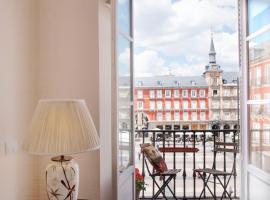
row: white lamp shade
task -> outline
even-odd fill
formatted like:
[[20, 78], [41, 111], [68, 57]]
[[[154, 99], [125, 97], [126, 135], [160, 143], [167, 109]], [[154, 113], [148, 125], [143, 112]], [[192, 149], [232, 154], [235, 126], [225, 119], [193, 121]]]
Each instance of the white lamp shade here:
[[24, 149], [30, 153], [34, 154], [57, 155], [62, 155], [78, 153], [93, 150], [99, 148], [100, 144], [98, 135], [91, 116], [84, 100], [40, 100], [37, 106], [33, 116], [30, 128], [30, 131], [24, 143]]

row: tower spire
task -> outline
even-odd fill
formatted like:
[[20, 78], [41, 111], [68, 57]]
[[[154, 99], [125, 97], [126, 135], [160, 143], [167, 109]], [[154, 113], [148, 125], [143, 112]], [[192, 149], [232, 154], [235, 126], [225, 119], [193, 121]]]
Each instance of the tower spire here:
[[216, 63], [216, 54], [214, 44], [213, 37], [213, 33], [211, 30], [211, 41], [210, 45], [209, 58], [209, 63]]

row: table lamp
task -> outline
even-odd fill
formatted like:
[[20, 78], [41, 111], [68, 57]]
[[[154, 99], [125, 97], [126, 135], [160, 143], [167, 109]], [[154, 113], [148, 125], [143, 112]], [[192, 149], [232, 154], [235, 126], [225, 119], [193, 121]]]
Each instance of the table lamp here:
[[51, 200], [77, 200], [78, 196], [79, 176], [79, 166], [70, 155], [93, 150], [100, 148], [99, 138], [91, 116], [84, 100], [63, 99], [57, 100], [40, 100], [34, 112], [29, 133], [24, 143], [23, 148], [31, 154], [44, 155], [51, 155], [53, 156], [50, 163], [46, 166], [46, 183], [48, 199]]

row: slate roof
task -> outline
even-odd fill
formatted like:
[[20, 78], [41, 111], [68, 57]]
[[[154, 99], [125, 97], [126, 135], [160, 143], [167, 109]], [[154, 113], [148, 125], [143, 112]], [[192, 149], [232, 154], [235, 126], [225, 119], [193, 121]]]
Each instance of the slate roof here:
[[[139, 77], [135, 78], [135, 87], [208, 87], [208, 86], [203, 76], [178, 76], [168, 75], [166, 76], [145, 77]], [[237, 72], [223, 72], [222, 74], [222, 78], [226, 80], [227, 84], [231, 84], [235, 79], [236, 81], [239, 73]]]

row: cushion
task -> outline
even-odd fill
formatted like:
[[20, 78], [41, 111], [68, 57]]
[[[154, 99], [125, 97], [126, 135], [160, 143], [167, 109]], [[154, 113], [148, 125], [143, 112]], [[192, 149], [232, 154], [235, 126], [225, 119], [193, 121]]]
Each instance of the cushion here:
[[144, 143], [146, 144], [141, 144], [141, 149], [144, 154], [148, 160], [157, 172], [162, 173], [168, 169], [166, 164], [160, 153], [153, 145], [149, 143]]

